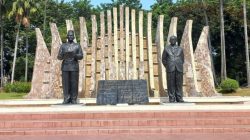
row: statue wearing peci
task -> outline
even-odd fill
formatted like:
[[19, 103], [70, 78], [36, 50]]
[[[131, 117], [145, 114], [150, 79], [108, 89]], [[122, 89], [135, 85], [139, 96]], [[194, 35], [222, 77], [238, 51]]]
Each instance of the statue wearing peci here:
[[79, 44], [74, 42], [74, 32], [73, 30], [69, 30], [67, 34], [67, 38], [68, 42], [67, 43], [63, 43], [60, 47], [59, 52], [57, 57], [59, 60], [63, 60], [62, 63], [61, 69], [62, 71], [62, 79], [63, 91], [64, 99], [63, 104], [77, 104], [78, 89], [79, 75], [79, 67], [78, 60], [81, 60], [83, 57], [83, 53], [80, 45]]

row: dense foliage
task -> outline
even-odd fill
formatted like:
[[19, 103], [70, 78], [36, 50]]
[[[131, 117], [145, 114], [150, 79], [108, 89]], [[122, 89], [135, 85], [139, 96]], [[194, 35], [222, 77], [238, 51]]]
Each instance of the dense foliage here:
[[30, 91], [31, 87], [31, 83], [29, 82], [16, 82], [12, 84], [9, 84], [5, 85], [4, 90], [4, 91], [8, 93], [12, 92], [19, 93], [28, 93]]
[[[38, 0], [35, 6], [37, 10], [36, 14], [29, 15], [30, 27], [28, 31], [22, 24], [20, 30], [20, 37], [18, 46], [16, 67], [15, 80], [19, 81], [23, 79], [25, 66], [24, 64], [25, 54], [25, 36], [27, 32], [29, 43], [29, 64], [28, 79], [31, 80], [36, 44], [34, 28], [40, 28], [44, 35], [48, 48], [50, 48], [51, 36], [49, 25], [52, 22], [57, 24], [62, 37], [62, 41], [66, 41], [66, 28], [65, 19], [69, 19], [73, 20], [75, 30], [79, 31], [79, 17], [82, 16], [86, 18], [90, 38], [91, 36], [91, 21], [90, 19], [92, 14], [96, 14], [99, 20], [99, 12], [103, 10], [108, 10], [115, 6], [122, 4], [129, 6], [137, 10], [143, 10], [140, 1], [136, 0], [114, 0], [110, 3], [104, 3], [96, 7], [90, 4], [90, 0], [73, 0], [70, 2], [66, 2], [63, 0], [43, 0], [45, 1]], [[168, 28], [170, 23], [171, 17], [178, 16], [178, 43], [180, 41], [186, 21], [190, 19], [193, 20], [193, 45], [195, 48], [202, 29], [207, 23], [210, 27], [211, 43], [216, 76], [219, 81], [220, 77], [220, 33], [219, 0], [203, 0], [204, 4], [199, 0], [177, 0], [176, 4], [169, 0], [158, 0], [151, 6], [151, 10], [144, 10], [146, 15], [146, 11], [151, 11], [153, 15], [153, 27], [157, 28], [157, 21], [160, 14], [164, 14], [164, 33], [166, 39], [168, 32]], [[246, 65], [244, 37], [243, 17], [242, 0], [225, 0], [224, 9], [225, 31], [226, 48], [227, 70], [228, 77], [239, 80], [240, 85], [246, 83]], [[3, 45], [4, 49], [4, 63], [5, 75], [10, 75], [12, 65], [16, 32], [17, 29], [16, 18], [8, 16], [12, 8], [12, 3], [19, 0], [6, 0], [2, 5], [2, 24], [4, 31], [3, 35], [4, 39]], [[250, 1], [247, 1], [248, 25], [248, 29], [250, 29]], [[207, 16], [207, 21], [206, 23], [205, 13]], [[144, 16], [145, 24], [147, 19]], [[79, 35], [76, 31], [78, 38], [79, 41]]]
[[236, 80], [228, 78], [228, 79], [225, 80], [221, 82], [220, 87], [222, 90], [222, 92], [227, 93], [235, 92], [239, 87], [239, 84]]

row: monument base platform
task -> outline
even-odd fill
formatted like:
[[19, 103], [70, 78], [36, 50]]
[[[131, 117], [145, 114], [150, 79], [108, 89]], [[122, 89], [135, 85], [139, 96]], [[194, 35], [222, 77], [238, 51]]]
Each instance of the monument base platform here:
[[[216, 96], [212, 97], [184, 97], [185, 102], [190, 103], [192, 103], [196, 105], [217, 105], [236, 104], [245, 104], [250, 103], [250, 97], [230, 96]], [[0, 100], [0, 108], [5, 107], [48, 107], [52, 105], [61, 105], [63, 99], [14, 99], [10, 100]], [[149, 98], [149, 103], [145, 105], [159, 105], [163, 103], [169, 103], [167, 97], [161, 97], [159, 98]], [[96, 98], [82, 98], [78, 99], [78, 101], [79, 104], [83, 104], [86, 106], [96, 106]]]
[[[58, 107], [48, 106], [50, 104], [56, 104], [57, 101], [61, 102], [61, 100], [10, 100], [0, 101], [0, 135], [13, 136], [13, 135], [20, 136], [52, 136], [89, 135], [112, 135], [155, 134], [159, 135], [174, 134], [242, 134], [240, 133], [250, 134], [250, 108], [249, 104], [250, 98], [244, 97], [193, 98], [184, 98], [185, 101], [192, 102], [190, 106], [189, 103], [176, 103], [172, 104], [168, 103], [163, 103], [168, 105], [159, 105], [160, 103], [153, 105], [154, 101], [160, 101], [159, 98], [150, 99], [152, 104], [150, 105], [129, 105], [115, 106], [111, 105], [101, 106], [94, 106], [90, 104], [91, 99], [87, 105], [87, 99], [79, 100], [86, 105], [85, 106], [79, 105], [67, 107], [62, 106]], [[201, 100], [206, 100], [206, 102], [213, 101], [227, 100], [226, 104], [202, 104]], [[242, 102], [239, 104], [229, 104], [229, 102]], [[14, 106], [10, 107], [10, 103], [18, 105], [19, 103], [19, 107]], [[31, 104], [36, 101], [34, 106], [25, 106]], [[44, 106], [35, 106], [39, 103], [38, 102]], [[21, 101], [24, 103], [20, 106]]]

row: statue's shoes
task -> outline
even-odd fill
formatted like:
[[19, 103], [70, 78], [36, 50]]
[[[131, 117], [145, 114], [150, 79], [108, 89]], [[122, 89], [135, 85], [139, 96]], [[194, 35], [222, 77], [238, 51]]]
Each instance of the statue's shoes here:
[[175, 103], [175, 100], [169, 100], [170, 103]]
[[182, 99], [178, 100], [176, 101], [182, 103], [185, 101]]
[[71, 102], [68, 100], [64, 100], [62, 104], [69, 104]]
[[72, 100], [71, 103], [72, 104], [77, 104], [77, 101], [76, 100]]

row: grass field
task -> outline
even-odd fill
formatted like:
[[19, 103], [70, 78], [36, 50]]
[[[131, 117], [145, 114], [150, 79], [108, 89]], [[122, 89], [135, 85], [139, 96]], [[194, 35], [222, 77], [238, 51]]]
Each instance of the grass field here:
[[24, 96], [28, 94], [26, 93], [7, 93], [1, 92], [0, 95], [0, 100], [9, 99], [23, 99]]
[[224, 96], [250, 96], [250, 88], [241, 88], [236, 91], [237, 92], [231, 93], [223, 93]]

